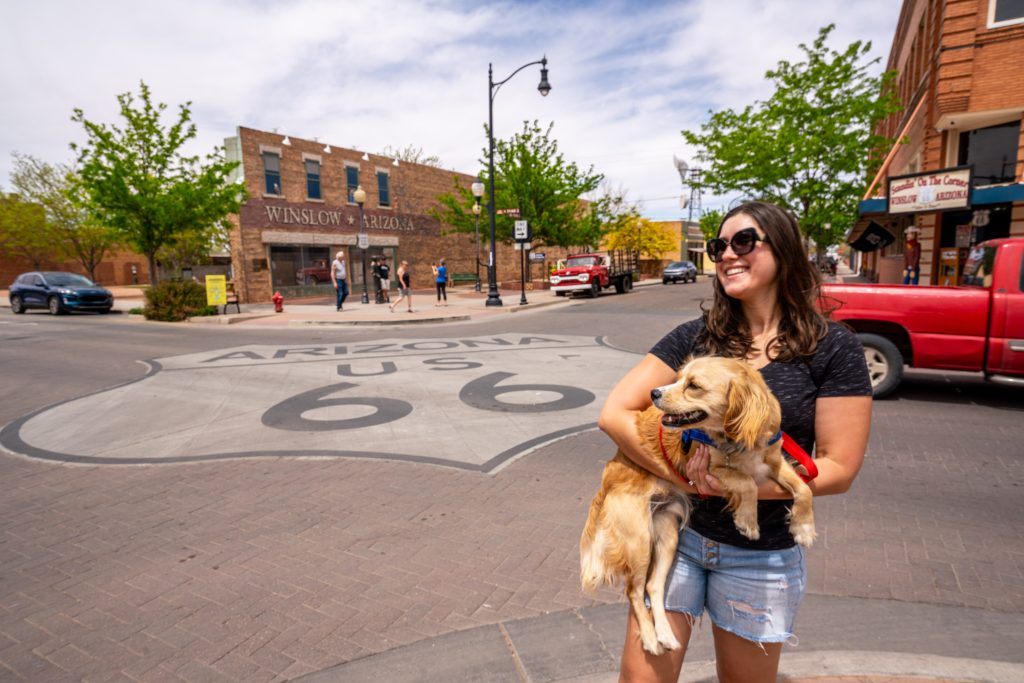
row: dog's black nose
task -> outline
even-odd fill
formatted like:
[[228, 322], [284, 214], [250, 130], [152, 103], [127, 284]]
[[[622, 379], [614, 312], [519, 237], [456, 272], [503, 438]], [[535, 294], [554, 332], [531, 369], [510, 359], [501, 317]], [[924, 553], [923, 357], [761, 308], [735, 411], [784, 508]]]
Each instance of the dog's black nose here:
[[661, 389], [655, 388], [650, 393], [652, 401], [656, 401], [656, 400], [660, 399], [663, 393]]

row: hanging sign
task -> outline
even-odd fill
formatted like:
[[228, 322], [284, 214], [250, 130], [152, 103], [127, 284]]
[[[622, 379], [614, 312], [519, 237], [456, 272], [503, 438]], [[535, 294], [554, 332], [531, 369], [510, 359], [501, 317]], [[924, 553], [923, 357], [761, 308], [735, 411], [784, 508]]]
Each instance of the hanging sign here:
[[942, 211], [969, 208], [971, 195], [972, 166], [946, 169], [935, 172], [924, 173], [888, 178], [888, 214]]

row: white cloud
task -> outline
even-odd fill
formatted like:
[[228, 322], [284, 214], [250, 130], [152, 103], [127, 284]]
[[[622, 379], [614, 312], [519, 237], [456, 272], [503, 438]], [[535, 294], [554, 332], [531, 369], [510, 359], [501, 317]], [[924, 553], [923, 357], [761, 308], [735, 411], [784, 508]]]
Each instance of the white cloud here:
[[485, 144], [483, 128], [487, 115], [487, 64], [493, 61], [496, 80], [504, 79], [521, 64], [548, 56], [553, 90], [547, 99], [537, 95], [538, 66], [526, 68], [501, 88], [495, 99], [495, 131], [504, 138], [519, 130], [524, 119], [555, 120], [554, 134], [567, 158], [605, 173], [613, 185], [624, 187], [655, 218], [677, 218], [680, 186], [671, 155], [690, 156], [678, 131], [699, 126], [709, 108], [738, 107], [770, 94], [762, 75], [779, 60], [799, 58], [798, 42], [812, 42], [821, 26], [836, 22], [835, 48], [859, 39], [874, 41], [875, 55], [886, 57], [901, 3], [885, 0], [850, 3], [833, 0], [691, 0], [684, 2], [473, 3], [455, 0], [368, 2], [317, 0], [290, 2], [223, 0], [162, 2], [52, 0], [30, 3], [4, 3], [0, 11], [0, 180], [7, 178], [14, 150], [52, 161], [70, 160], [69, 142], [82, 139], [81, 127], [69, 120], [74, 107], [81, 107], [92, 121], [117, 122], [116, 94], [136, 90], [140, 79], [148, 82], [156, 99], [174, 107], [190, 99], [200, 135], [190, 152], [203, 154], [243, 125], [374, 151], [413, 144], [460, 171], [475, 172]]

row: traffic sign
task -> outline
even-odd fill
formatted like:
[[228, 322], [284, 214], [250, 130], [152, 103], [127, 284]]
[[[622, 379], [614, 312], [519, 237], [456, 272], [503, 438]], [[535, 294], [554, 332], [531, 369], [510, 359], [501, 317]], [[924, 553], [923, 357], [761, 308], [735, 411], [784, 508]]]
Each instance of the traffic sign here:
[[531, 252], [530, 257], [531, 262], [540, 262], [544, 261], [546, 256], [545, 252]]
[[514, 239], [520, 242], [530, 240], [530, 233], [528, 221], [524, 220], [516, 220], [514, 224]]

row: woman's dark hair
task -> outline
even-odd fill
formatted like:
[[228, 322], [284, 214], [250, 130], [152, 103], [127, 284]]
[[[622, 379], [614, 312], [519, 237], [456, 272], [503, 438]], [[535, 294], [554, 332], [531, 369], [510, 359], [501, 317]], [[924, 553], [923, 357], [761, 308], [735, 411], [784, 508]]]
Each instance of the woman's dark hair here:
[[[776, 338], [767, 342], [766, 349], [775, 349], [775, 355], [766, 355], [773, 360], [788, 361], [812, 355], [827, 332], [827, 320], [816, 307], [820, 294], [820, 274], [810, 264], [797, 221], [788, 211], [776, 205], [752, 200], [735, 207], [726, 214], [719, 227], [719, 235], [726, 220], [743, 213], [753, 219], [767, 237], [767, 244], [774, 254], [777, 264], [778, 300], [781, 315]], [[705, 328], [697, 342], [713, 354], [744, 359], [751, 351], [753, 338], [739, 300], [729, 297], [716, 276], [713, 283], [714, 298], [711, 308], [704, 311]]]

